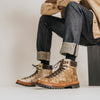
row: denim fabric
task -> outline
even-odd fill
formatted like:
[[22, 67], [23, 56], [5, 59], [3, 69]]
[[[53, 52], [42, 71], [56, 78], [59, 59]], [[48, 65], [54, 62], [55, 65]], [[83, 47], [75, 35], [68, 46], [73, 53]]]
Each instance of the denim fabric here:
[[[93, 34], [93, 15], [91, 11], [90, 11], [86, 8], [79, 4], [75, 2], [70, 2], [66, 8], [65, 9], [65, 18], [60, 18], [52, 16], [46, 15], [42, 15], [39, 22], [37, 38], [37, 51], [39, 52], [43, 51], [41, 52], [50, 52], [52, 36], [52, 31], [56, 33], [56, 34], [62, 38], [63, 38], [63, 42], [74, 43], [77, 45], [75, 46], [79, 45], [83, 45], [87, 46], [94, 45], [98, 45], [98, 40], [100, 40], [100, 39], [94, 39]], [[76, 50], [75, 49], [73, 55], [75, 55]]]

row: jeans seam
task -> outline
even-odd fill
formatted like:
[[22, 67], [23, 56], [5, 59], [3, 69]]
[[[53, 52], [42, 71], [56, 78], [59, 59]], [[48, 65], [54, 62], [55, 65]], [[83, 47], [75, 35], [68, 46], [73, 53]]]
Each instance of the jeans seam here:
[[[46, 34], [46, 38], [45, 47], [45, 52], [48, 52], [46, 51], [47, 45], [47, 38], [48, 34]], [[47, 55], [46, 53], [46, 57], [47, 59]], [[46, 24], [46, 23], [45, 22], [45, 24]]]

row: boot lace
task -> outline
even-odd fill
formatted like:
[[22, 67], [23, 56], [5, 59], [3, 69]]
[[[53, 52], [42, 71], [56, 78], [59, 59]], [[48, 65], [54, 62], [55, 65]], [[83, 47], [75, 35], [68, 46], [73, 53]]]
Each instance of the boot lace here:
[[66, 69], [63, 67], [63, 65], [64, 59], [63, 59], [59, 61], [54, 65], [54, 68], [57, 68], [59, 65], [59, 69], [57, 70], [53, 73], [48, 76], [47, 77], [47, 78], [51, 78], [57, 75], [63, 71], [64, 70]]
[[36, 65], [32, 64], [32, 66], [36, 68], [35, 74], [34, 72], [32, 75], [31, 75], [27, 77], [26, 77], [22, 79], [27, 79], [32, 77], [37, 74], [38, 74], [39, 70], [40, 70], [40, 66], [38, 65]]

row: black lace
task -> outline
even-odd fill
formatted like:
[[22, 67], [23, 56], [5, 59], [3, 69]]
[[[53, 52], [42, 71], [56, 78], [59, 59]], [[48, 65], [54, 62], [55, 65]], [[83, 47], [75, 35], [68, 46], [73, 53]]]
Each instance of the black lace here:
[[36, 65], [32, 64], [32, 67], [33, 65], [36, 69], [36, 72], [31, 75], [27, 77], [23, 78], [24, 79], [30, 78], [37, 74], [39, 69], [39, 65]]
[[53, 66], [55, 67], [53, 68], [57, 68], [59, 64], [59, 69], [53, 73], [48, 76], [47, 77], [47, 78], [51, 78], [57, 75], [63, 71], [64, 70], [66, 69], [63, 67], [63, 65], [64, 59], [61, 60]]

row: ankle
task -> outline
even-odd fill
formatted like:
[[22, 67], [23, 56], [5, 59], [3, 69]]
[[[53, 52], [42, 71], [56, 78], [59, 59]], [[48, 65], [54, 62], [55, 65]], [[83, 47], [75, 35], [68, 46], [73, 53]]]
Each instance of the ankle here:
[[49, 61], [43, 60], [41, 60], [41, 63], [44, 65], [49, 65]]
[[76, 57], [76, 56], [70, 54], [66, 54], [66, 59], [70, 59], [74, 61], [75, 61]]

